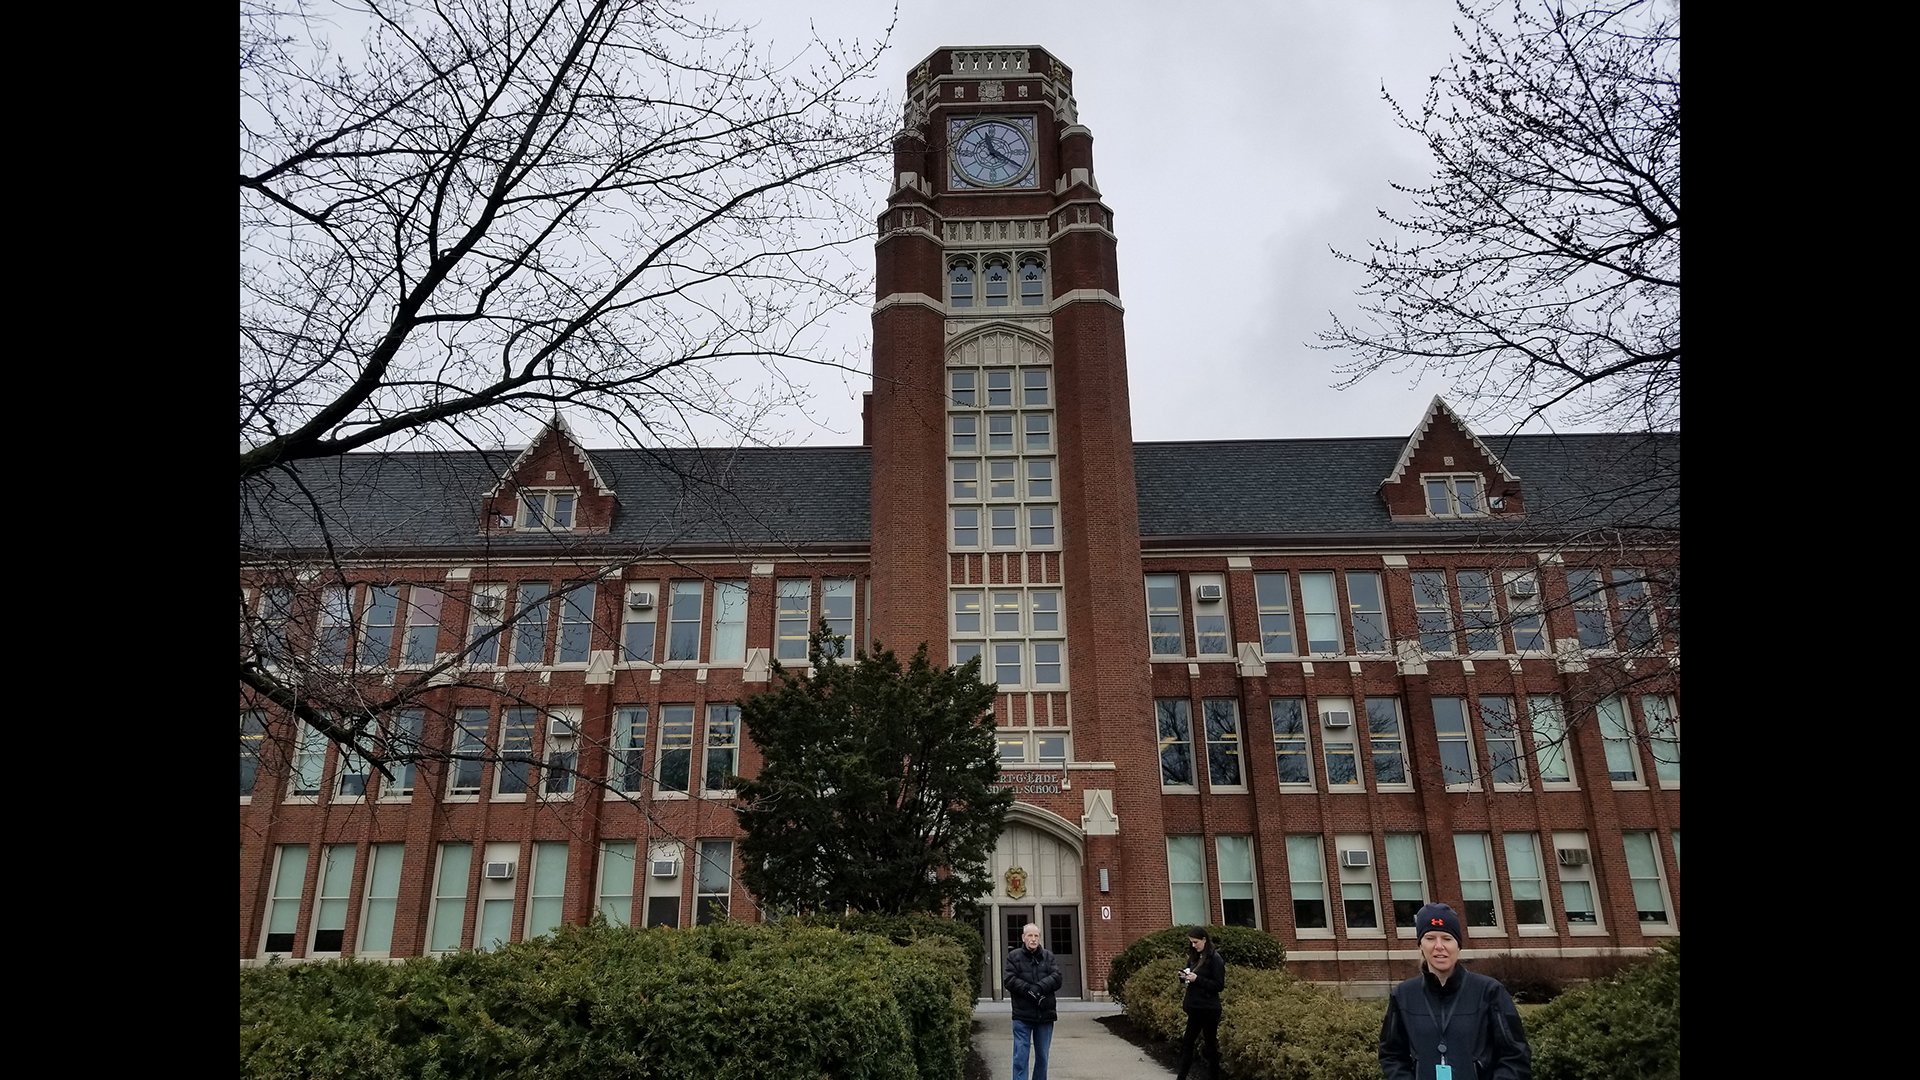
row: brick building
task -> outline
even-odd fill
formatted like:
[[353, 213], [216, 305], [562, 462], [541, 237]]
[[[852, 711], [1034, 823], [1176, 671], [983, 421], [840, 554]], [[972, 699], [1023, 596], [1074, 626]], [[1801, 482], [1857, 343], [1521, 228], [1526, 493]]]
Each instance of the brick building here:
[[242, 700], [240, 957], [416, 956], [515, 940], [600, 912], [635, 925], [758, 915], [734, 876], [737, 830], [723, 776], [757, 767], [732, 702], [768, 687], [772, 662], [805, 663], [805, 632], [821, 617], [855, 641], [981, 660], [997, 696], [1003, 775], [1020, 797], [994, 858], [983, 928], [995, 956], [1029, 919], [1041, 923], [1075, 994], [1103, 995], [1107, 960], [1140, 934], [1188, 921], [1253, 925], [1279, 936], [1299, 974], [1375, 993], [1414, 965], [1411, 911], [1442, 898], [1466, 915], [1469, 956], [1504, 953], [1565, 959], [1644, 950], [1679, 930], [1677, 435], [1479, 436], [1439, 398], [1406, 431], [1377, 437], [1135, 444], [1131, 431], [1113, 212], [1102, 201], [1067, 67], [1042, 48], [941, 48], [912, 70], [892, 194], [878, 220], [873, 382], [861, 447], [650, 451], [582, 446], [560, 418], [517, 452], [356, 454], [257, 482], [242, 495], [242, 647], [373, 700], [430, 682], [382, 720], [381, 736], [429, 751], [389, 780], [278, 710]]

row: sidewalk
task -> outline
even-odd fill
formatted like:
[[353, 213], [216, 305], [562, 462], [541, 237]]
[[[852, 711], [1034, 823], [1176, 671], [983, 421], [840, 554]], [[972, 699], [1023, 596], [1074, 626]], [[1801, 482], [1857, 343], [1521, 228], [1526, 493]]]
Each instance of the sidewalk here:
[[[1173, 1073], [1126, 1040], [1114, 1034], [1097, 1018], [1120, 1014], [1121, 1006], [1111, 1002], [1059, 1000], [1050, 1054], [1049, 1080], [1127, 1080], [1171, 1077]], [[974, 1045], [989, 1066], [993, 1080], [1011, 1080], [1012, 1019], [1010, 1003], [983, 998], [975, 1003]]]

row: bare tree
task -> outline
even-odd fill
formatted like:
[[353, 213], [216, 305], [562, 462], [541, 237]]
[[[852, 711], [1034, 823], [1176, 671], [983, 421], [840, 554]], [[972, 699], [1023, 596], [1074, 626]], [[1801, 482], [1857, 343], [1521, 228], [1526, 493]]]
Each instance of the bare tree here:
[[[683, 0], [242, 0], [240, 25], [240, 387], [241, 559], [265, 580], [296, 582], [281, 611], [242, 591], [242, 704], [288, 713], [384, 772], [419, 749], [383, 734], [385, 716], [462, 677], [463, 652], [394, 678], [366, 677], [367, 663], [284, 640], [289, 626], [312, 627], [328, 582], [346, 583], [381, 556], [379, 536], [339, 534], [335, 502], [380, 479], [339, 469], [349, 451], [421, 445], [481, 449], [522, 441], [565, 405], [636, 448], [676, 448], [727, 435], [749, 442], [768, 410], [795, 397], [787, 364], [810, 362], [808, 333], [824, 314], [862, 299], [869, 283], [848, 257], [848, 244], [872, 237], [866, 209], [842, 201], [866, 186], [847, 181], [883, 162], [898, 115], [869, 87], [890, 26], [873, 44], [812, 41], [795, 55], [776, 55], [745, 28], [703, 21]], [[671, 544], [667, 536], [643, 550], [582, 556], [575, 588]], [[713, 498], [712, 478], [688, 477], [695, 498]], [[422, 467], [429, 455], [398, 455], [394, 470]], [[440, 478], [476, 494], [471, 475]]]
[[1361, 324], [1334, 318], [1316, 347], [1353, 354], [1339, 369], [1349, 386], [1380, 371], [1441, 372], [1453, 381], [1456, 402], [1472, 417], [1579, 422], [1620, 430], [1677, 431], [1680, 411], [1680, 93], [1678, 0], [1512, 0], [1510, 25], [1496, 15], [1508, 1], [1461, 3], [1456, 31], [1464, 51], [1433, 79], [1417, 112], [1382, 91], [1401, 127], [1423, 138], [1436, 166], [1425, 185], [1393, 185], [1414, 204], [1409, 214], [1380, 213], [1398, 236], [1373, 242], [1366, 254], [1334, 253], [1366, 270]]

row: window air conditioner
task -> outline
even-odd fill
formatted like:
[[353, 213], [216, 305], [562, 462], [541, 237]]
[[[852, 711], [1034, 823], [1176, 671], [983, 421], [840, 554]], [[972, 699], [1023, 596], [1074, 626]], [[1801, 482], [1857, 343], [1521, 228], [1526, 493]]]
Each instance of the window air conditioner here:
[[1532, 577], [1520, 577], [1510, 582], [1508, 587], [1509, 595], [1518, 598], [1537, 596], [1538, 588], [1537, 582]]
[[486, 862], [484, 870], [484, 878], [496, 880], [507, 880], [513, 878], [516, 865], [512, 862], [502, 861], [500, 862]]
[[672, 858], [652, 859], [650, 871], [652, 877], [661, 878], [670, 878], [677, 875], [677, 860]]
[[501, 599], [497, 596], [489, 594], [480, 594], [475, 596], [473, 603], [474, 609], [484, 614], [495, 614], [501, 609]]
[[1216, 602], [1223, 599], [1223, 587], [1219, 585], [1201, 585], [1197, 591], [1197, 599], [1201, 602]]
[[576, 733], [570, 720], [560, 717], [549, 717], [547, 734], [551, 738], [572, 738]]
[[1557, 849], [1556, 855], [1559, 866], [1574, 867], [1585, 865], [1589, 860], [1589, 852], [1585, 849]]
[[1343, 710], [1336, 710], [1323, 713], [1323, 725], [1328, 728], [1347, 728], [1352, 726], [1352, 712]]
[[649, 591], [632, 591], [628, 597], [628, 608], [636, 611], [652, 609], [655, 603], [654, 594]]
[[1340, 851], [1340, 863], [1343, 868], [1365, 868], [1371, 866], [1371, 851], [1362, 849]]

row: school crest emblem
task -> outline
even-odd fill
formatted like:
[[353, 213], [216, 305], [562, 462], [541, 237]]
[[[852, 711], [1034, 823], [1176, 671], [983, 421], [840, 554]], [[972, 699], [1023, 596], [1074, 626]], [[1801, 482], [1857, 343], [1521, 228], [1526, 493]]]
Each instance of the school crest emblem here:
[[1023, 898], [1027, 892], [1027, 872], [1021, 867], [1016, 866], [1008, 869], [1005, 874], [1006, 893], [1009, 898], [1017, 900]]

